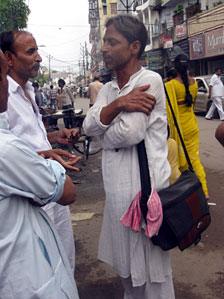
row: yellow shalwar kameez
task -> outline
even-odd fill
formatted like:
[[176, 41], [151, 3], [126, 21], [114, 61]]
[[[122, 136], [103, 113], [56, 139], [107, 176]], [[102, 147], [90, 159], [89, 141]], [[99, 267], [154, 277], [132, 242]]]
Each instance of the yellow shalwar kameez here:
[[[201, 183], [205, 196], [208, 196], [208, 191], [205, 172], [200, 160], [199, 151], [199, 129], [196, 117], [193, 110], [193, 105], [190, 107], [186, 106], [185, 101], [185, 85], [175, 78], [165, 84], [171, 103], [181, 131], [182, 136], [190, 158], [193, 168]], [[177, 131], [175, 127], [172, 115], [169, 107], [167, 102], [167, 111], [168, 121], [170, 128], [170, 137], [176, 140], [178, 147], [178, 154], [179, 166], [181, 171], [185, 170], [188, 166], [184, 154]], [[194, 102], [197, 95], [198, 88], [196, 81], [189, 86], [189, 90], [192, 96]]]

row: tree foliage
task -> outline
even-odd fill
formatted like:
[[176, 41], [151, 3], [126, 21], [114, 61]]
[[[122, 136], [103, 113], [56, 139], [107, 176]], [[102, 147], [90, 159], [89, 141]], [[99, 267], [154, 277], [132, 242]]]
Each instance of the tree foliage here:
[[25, 0], [0, 0], [0, 32], [5, 31], [20, 29], [21, 29], [25, 28], [27, 24], [28, 16], [30, 12], [29, 8], [24, 1]]

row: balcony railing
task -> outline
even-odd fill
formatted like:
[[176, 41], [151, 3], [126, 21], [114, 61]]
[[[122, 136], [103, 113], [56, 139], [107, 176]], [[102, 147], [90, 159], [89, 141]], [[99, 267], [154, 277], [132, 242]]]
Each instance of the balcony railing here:
[[184, 21], [184, 12], [182, 11], [179, 12], [174, 14], [173, 16], [173, 20], [174, 26], [182, 24]]
[[202, 12], [201, 11], [201, 7], [200, 3], [196, 3], [196, 4], [191, 5], [187, 7], [185, 11], [186, 11], [186, 17], [188, 18], [192, 17], [198, 13]]

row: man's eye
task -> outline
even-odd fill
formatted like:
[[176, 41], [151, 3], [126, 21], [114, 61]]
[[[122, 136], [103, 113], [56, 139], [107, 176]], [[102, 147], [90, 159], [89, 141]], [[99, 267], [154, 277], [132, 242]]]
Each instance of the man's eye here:
[[117, 41], [113, 40], [109, 40], [108, 43], [110, 46], [115, 46], [117, 43]]
[[31, 49], [26, 52], [31, 55], [35, 52], [35, 49]]

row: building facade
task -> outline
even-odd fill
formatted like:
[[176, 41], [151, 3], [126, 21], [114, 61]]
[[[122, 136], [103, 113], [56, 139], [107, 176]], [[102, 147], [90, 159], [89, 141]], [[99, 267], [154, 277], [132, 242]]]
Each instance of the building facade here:
[[[92, 48], [98, 53], [101, 47], [105, 20], [108, 16], [118, 13], [130, 13], [135, 15], [143, 21], [148, 31], [148, 43], [145, 50], [145, 66], [165, 76], [168, 68], [172, 65], [175, 53], [182, 52], [189, 56], [190, 60], [190, 69], [197, 75], [202, 75], [212, 73], [217, 65], [221, 65], [224, 57], [224, 0], [135, 0], [95, 0], [98, 5], [98, 33], [98, 37], [94, 44], [98, 45]], [[98, 54], [99, 68], [103, 67], [102, 57]], [[95, 31], [92, 40], [97, 37]]]
[[104, 68], [102, 56], [101, 51], [103, 35], [104, 35], [104, 25], [107, 18], [113, 15], [117, 15], [117, 0], [89, 0], [89, 20], [90, 28], [89, 41], [91, 45], [91, 72], [92, 74], [100, 72], [103, 72]]

